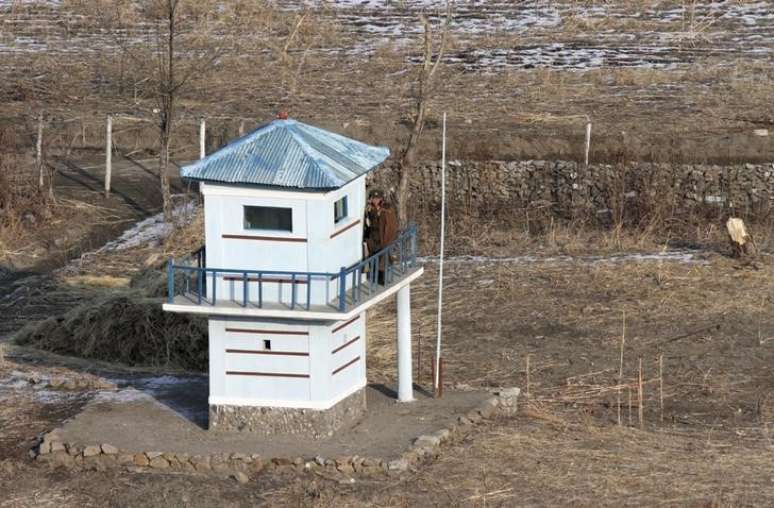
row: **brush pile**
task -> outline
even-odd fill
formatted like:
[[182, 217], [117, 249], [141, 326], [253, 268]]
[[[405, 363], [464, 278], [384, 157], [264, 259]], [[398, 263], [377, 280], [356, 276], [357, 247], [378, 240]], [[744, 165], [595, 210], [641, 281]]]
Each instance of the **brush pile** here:
[[134, 291], [118, 291], [70, 310], [63, 315], [25, 326], [16, 336], [17, 343], [61, 354], [120, 363], [131, 366], [175, 368], [188, 370], [205, 371], [207, 367], [207, 319], [186, 315], [163, 312], [158, 300]]

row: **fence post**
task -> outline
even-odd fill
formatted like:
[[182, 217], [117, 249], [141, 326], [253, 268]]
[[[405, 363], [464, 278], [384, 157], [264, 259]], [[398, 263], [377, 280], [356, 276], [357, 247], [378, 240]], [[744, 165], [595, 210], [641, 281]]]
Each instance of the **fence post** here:
[[111, 188], [112, 164], [112, 116], [107, 114], [106, 129], [106, 162], [105, 185], [105, 197], [109, 196]]
[[587, 122], [586, 128], [585, 149], [585, 165], [588, 166], [589, 164], [589, 159], [590, 149], [591, 137], [592, 125], [590, 117]]
[[38, 167], [39, 177], [39, 187], [42, 188], [44, 184], [44, 173], [42, 155], [42, 147], [43, 125], [43, 115], [41, 112], [38, 117], [37, 131], [36, 148], [36, 163]]
[[206, 121], [204, 117], [202, 117], [200, 123], [200, 159], [205, 158], [206, 154]]

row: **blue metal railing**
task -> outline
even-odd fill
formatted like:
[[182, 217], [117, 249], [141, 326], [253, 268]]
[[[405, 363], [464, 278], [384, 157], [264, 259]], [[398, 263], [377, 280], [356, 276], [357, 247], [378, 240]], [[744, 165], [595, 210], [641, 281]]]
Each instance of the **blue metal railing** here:
[[[342, 268], [339, 275], [340, 283], [339, 307], [341, 311], [346, 310], [342, 303], [345, 299], [344, 290], [347, 283], [341, 283], [351, 276], [351, 296], [352, 304], [356, 304], [362, 301], [362, 294], [364, 287], [367, 291], [367, 296], [371, 296], [377, 284], [380, 270], [384, 272], [384, 286], [388, 287], [396, 275], [401, 276], [416, 265], [416, 225], [411, 225], [399, 233], [398, 239], [385, 248], [348, 268]], [[365, 273], [365, 280], [362, 279]]]
[[[218, 300], [218, 279], [242, 283], [241, 298], [231, 298], [243, 306], [254, 305], [260, 308], [264, 307], [267, 284], [278, 292], [278, 300], [282, 299], [284, 284], [290, 284], [290, 309], [294, 310], [299, 307], [310, 311], [313, 298], [312, 284], [324, 285], [325, 300], [319, 303], [332, 306], [343, 312], [362, 301], [363, 292], [370, 296], [379, 290], [379, 272], [384, 272], [383, 287], [390, 286], [395, 277], [400, 277], [416, 265], [416, 227], [412, 225], [400, 232], [397, 239], [384, 249], [349, 267], [342, 267], [338, 273], [277, 271], [213, 268], [206, 267], [206, 252], [204, 246], [182, 260], [179, 264], [170, 258], [167, 268], [168, 286], [168, 302], [172, 304], [179, 293], [198, 305], [205, 303], [215, 306]], [[298, 285], [305, 285], [305, 301], [299, 304]], [[338, 287], [334, 298], [330, 298], [330, 284], [336, 280]]]

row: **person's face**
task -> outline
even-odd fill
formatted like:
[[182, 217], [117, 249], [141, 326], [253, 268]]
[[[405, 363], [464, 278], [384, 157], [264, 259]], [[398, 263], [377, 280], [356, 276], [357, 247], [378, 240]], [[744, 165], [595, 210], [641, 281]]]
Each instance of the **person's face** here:
[[371, 205], [376, 208], [380, 208], [383, 202], [383, 198], [382, 198], [378, 196], [373, 196], [370, 200]]

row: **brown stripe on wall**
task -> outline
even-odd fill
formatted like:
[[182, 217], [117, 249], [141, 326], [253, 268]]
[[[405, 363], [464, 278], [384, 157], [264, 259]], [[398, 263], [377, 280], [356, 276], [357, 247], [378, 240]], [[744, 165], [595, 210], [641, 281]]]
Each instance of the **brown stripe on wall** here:
[[342, 345], [333, 350], [332, 350], [331, 354], [334, 354], [342, 350], [360, 339], [360, 336], [357, 336], [354, 338]]
[[260, 372], [233, 371], [226, 371], [226, 375], [252, 376], [261, 377], [272, 377], [295, 378], [308, 378], [311, 377], [307, 374], [276, 373]]
[[348, 367], [354, 364], [360, 360], [360, 356], [357, 356], [357, 357], [343, 365], [338, 368], [332, 372], [332, 376], [338, 373]]
[[287, 335], [308, 336], [310, 332], [302, 331], [292, 331], [270, 330], [243, 329], [241, 328], [226, 328], [225, 330], [226, 332], [247, 333], [260, 334], [283, 335]]
[[338, 326], [332, 330], [332, 333], [335, 333], [351, 324], [359, 319], [359, 315], [350, 320]]
[[303, 352], [276, 351], [266, 350], [253, 350], [231, 349], [226, 349], [226, 353], [246, 354], [269, 355], [294, 356], [309, 356], [309, 353]]
[[290, 242], [300, 242], [304, 243], [308, 241], [306, 238], [275, 237], [244, 235], [243, 235], [223, 234], [222, 237], [224, 239], [235, 239], [252, 240], [267, 241]]
[[330, 235], [330, 239], [332, 239], [348, 230], [357, 225], [360, 224], [361, 220], [359, 219], [344, 227], [342, 228]]

